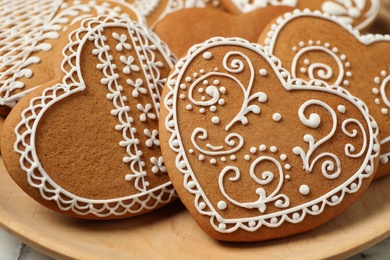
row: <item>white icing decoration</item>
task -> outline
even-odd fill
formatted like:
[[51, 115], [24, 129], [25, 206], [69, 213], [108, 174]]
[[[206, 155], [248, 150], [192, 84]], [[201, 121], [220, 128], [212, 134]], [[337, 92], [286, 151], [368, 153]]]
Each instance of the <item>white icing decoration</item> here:
[[273, 146], [271, 146], [270, 149], [271, 152], [273, 153], [277, 152], [277, 147]]
[[245, 155], [244, 158], [247, 162], [248, 161], [251, 159], [250, 155]]
[[212, 120], [211, 118], [213, 124], [219, 124], [220, 120], [219, 117], [215, 116], [213, 118], [212, 116]]
[[260, 75], [265, 76], [266, 76], [268, 72], [267, 71], [266, 69], [262, 69], [259, 71]]
[[156, 114], [150, 111], [153, 108], [151, 104], [148, 103], [144, 106], [140, 103], [136, 106], [139, 111], [142, 112], [139, 118], [141, 120], [139, 121], [145, 122], [147, 119], [148, 118], [153, 120], [156, 119]]
[[[337, 68], [339, 72], [335, 81], [330, 83], [337, 85], [341, 85], [345, 74], [344, 69], [343, 63], [339, 57], [333, 52], [327, 48], [322, 46], [308, 46], [298, 51], [294, 58], [292, 62], [291, 69], [292, 77], [297, 78], [297, 65], [300, 58], [310, 52], [321, 52], [325, 53], [331, 57], [336, 62]], [[327, 64], [316, 62], [318, 63], [312, 63], [306, 64], [308, 67], [307, 71], [304, 67], [304, 70], [300, 69], [301, 72], [303, 73], [307, 72], [309, 79], [314, 82], [318, 80], [322, 80], [327, 82], [329, 80], [334, 76], [334, 72], [331, 67]]]
[[145, 143], [146, 146], [148, 147], [152, 147], [153, 145], [160, 146], [160, 142], [158, 138], [158, 130], [154, 129], [151, 133], [150, 130], [146, 129], [144, 129], [144, 132], [145, 136], [149, 138]]
[[272, 117], [274, 121], [279, 122], [282, 118], [281, 114], [280, 113], [276, 113], [272, 115], [274, 116]]
[[[302, 104], [299, 110], [298, 114], [301, 121], [305, 126], [312, 128], [317, 128], [322, 120], [318, 114], [311, 114], [309, 120], [304, 116], [304, 112], [308, 106], [316, 105], [322, 107], [329, 112], [332, 118], [332, 128], [330, 132], [324, 137], [316, 142], [314, 137], [310, 134], [306, 134], [303, 139], [309, 144], [309, 149], [307, 153], [300, 147], [294, 147], [293, 150], [294, 154], [301, 156], [303, 161], [304, 167], [307, 172], [311, 172], [314, 166], [319, 159], [326, 158], [331, 158], [322, 163], [322, 173], [326, 178], [330, 179], [334, 179], [340, 176], [341, 171], [341, 167], [339, 158], [334, 154], [327, 152], [321, 154], [316, 156], [310, 164], [311, 156], [318, 147], [322, 144], [326, 142], [333, 136], [336, 131], [337, 125], [337, 116], [334, 110], [327, 104], [321, 101], [317, 100], [310, 100]], [[328, 173], [333, 171], [333, 173]]]
[[301, 185], [299, 189], [299, 192], [303, 195], [308, 195], [310, 192], [310, 188], [306, 185]]
[[217, 205], [218, 209], [220, 210], [224, 210], [228, 207], [227, 206], [226, 202], [223, 201], [219, 201]]
[[[41, 63], [41, 59], [36, 55], [42, 52], [47, 52], [52, 50], [52, 44], [48, 41], [58, 39], [62, 31], [66, 30], [68, 26], [90, 15], [103, 14], [120, 15], [124, 16], [121, 10], [113, 7], [114, 3], [90, 1], [75, 1], [69, 5], [63, 3], [63, 0], [36, 0], [32, 1], [2, 1], [0, 4], [0, 31], [2, 35], [0, 39], [0, 48], [1, 52], [0, 61], [0, 105], [12, 107], [23, 97], [38, 86], [26, 86], [22, 79], [27, 79], [32, 77], [34, 72], [30, 65]], [[142, 21], [142, 17], [136, 12], [132, 5], [125, 3], [120, 3], [131, 10], [137, 15], [136, 20]]]
[[256, 147], [252, 147], [251, 146], [250, 151], [252, 154], [256, 153], [257, 149]]
[[[219, 176], [219, 186], [222, 193], [225, 198], [230, 202], [240, 207], [245, 208], [252, 209], [256, 208], [262, 213], [264, 213], [267, 207], [266, 204], [271, 202], [275, 202], [274, 205], [279, 208], [286, 208], [290, 205], [290, 201], [288, 197], [283, 194], [278, 194], [283, 184], [284, 176], [283, 170], [279, 162], [273, 158], [265, 156], [261, 156], [252, 163], [250, 169], [249, 175], [255, 182], [261, 186], [267, 185], [271, 183], [274, 179], [279, 180], [276, 188], [271, 194], [267, 195], [265, 190], [262, 188], [257, 188], [256, 193], [259, 197], [257, 201], [251, 202], [239, 202], [230, 197], [226, 192], [224, 186], [224, 182], [225, 176], [229, 171], [233, 171], [235, 173], [234, 177], [230, 177], [228, 180], [232, 182], [236, 182], [240, 179], [241, 175], [239, 168], [232, 166], [226, 166], [222, 171]], [[259, 179], [255, 173], [255, 167], [264, 161], [268, 161], [276, 165], [278, 172], [277, 174], [278, 178], [275, 178], [275, 173], [268, 171], [264, 171], [261, 175], [262, 179]]]
[[206, 52], [203, 54], [203, 58], [207, 60], [211, 59], [212, 55], [210, 52]]
[[124, 56], [120, 56], [120, 60], [123, 64], [127, 65], [123, 68], [123, 73], [128, 74], [132, 73], [130, 72], [132, 71], [136, 71], [136, 72], [140, 71], [140, 69], [137, 65], [133, 64], [134, 60], [135, 60], [133, 56], [129, 56], [126, 60], [126, 57]]
[[[364, 126], [356, 119], [349, 118], [349, 119], [344, 120], [342, 124], [342, 130], [344, 134], [351, 138], [356, 137], [360, 131], [363, 137], [363, 145], [359, 153], [355, 154], [351, 154], [357, 149], [351, 144], [346, 144], [345, 149], [345, 153], [348, 157], [357, 158], [361, 157], [364, 153], [366, 149], [367, 142], [367, 138], [366, 133], [364, 129]], [[349, 124], [354, 124], [358, 126], [359, 127], [359, 131], [355, 130], [354, 128], [352, 132], [349, 132], [345, 127]]]
[[268, 5], [285, 5], [289, 6], [296, 7], [297, 5], [298, 0], [232, 0], [232, 1], [241, 12], [246, 13], [250, 12], [258, 8], [262, 8], [267, 6]]
[[338, 111], [343, 114], [347, 111], [346, 110], [345, 106], [341, 105], [338, 106]]
[[[113, 38], [118, 41], [117, 45], [116, 46], [116, 50], [118, 51], [122, 51], [123, 49], [130, 50], [131, 50], [131, 46], [127, 41], [127, 36], [124, 34], [118, 35], [115, 31], [112, 35]], [[124, 57], [125, 62], [124, 60], [123, 62], [121, 57], [121, 60], [122, 62], [126, 64], [126, 58]], [[134, 61], [134, 58], [131, 60]], [[130, 73], [125, 73], [128, 74]], [[138, 69], [139, 71], [139, 68]]]
[[[134, 120], [129, 116], [130, 108], [123, 102], [128, 99], [122, 97], [122, 88], [118, 82], [119, 75], [114, 71], [117, 66], [109, 66], [114, 62], [109, 54], [110, 48], [105, 47], [107, 37], [104, 33], [106, 28], [117, 28], [126, 29], [130, 40], [132, 31], [136, 32], [143, 40], [142, 50], [150, 52], [147, 61], [148, 65], [156, 71], [154, 82], [159, 87], [164, 84], [166, 79], [158, 72], [158, 62], [155, 52], [159, 51], [165, 63], [170, 67], [175, 63], [175, 59], [164, 44], [151, 32], [127, 18], [118, 18], [102, 16], [82, 20], [79, 28], [69, 34], [69, 42], [65, 48], [63, 64], [61, 68], [65, 75], [62, 83], [46, 88], [41, 95], [34, 97], [28, 107], [21, 113], [22, 119], [15, 128], [17, 139], [15, 143], [15, 152], [20, 154], [21, 168], [26, 172], [29, 183], [32, 187], [38, 189], [44, 199], [54, 201], [60, 210], [66, 211], [70, 210], [79, 215], [93, 214], [97, 217], [121, 216], [127, 213], [138, 213], [143, 210], [151, 210], [161, 203], [167, 203], [176, 196], [170, 181], [150, 188], [150, 183], [144, 179], [147, 174], [144, 168], [146, 164], [141, 158], [143, 153], [138, 148], [139, 141], [134, 135], [137, 131], [131, 124]], [[119, 198], [95, 200], [77, 196], [64, 189], [51, 179], [44, 167], [40, 162], [35, 148], [36, 130], [43, 115], [52, 105], [65, 99], [73, 94], [83, 91], [87, 88], [80, 68], [81, 52], [86, 42], [95, 44], [96, 49], [92, 52], [101, 62], [96, 68], [103, 77], [101, 82], [108, 91], [107, 98], [113, 105], [114, 109], [106, 112], [116, 117], [119, 122], [115, 129], [122, 134], [123, 140], [119, 143], [118, 148], [125, 148], [126, 154], [123, 160], [129, 167], [129, 174], [124, 174], [124, 179], [131, 182], [139, 193]], [[152, 160], [152, 174], [156, 171], [157, 166], [161, 172], [165, 171], [161, 157]], [[151, 49], [151, 43], [159, 48]], [[156, 144], [156, 140], [152, 138], [152, 143]]]
[[163, 161], [163, 157], [161, 156], [157, 158], [156, 157], [152, 157], [151, 156], [150, 161], [153, 165], [152, 170], [152, 172], [156, 174], [156, 173], [161, 172], [166, 173], [166, 169]]
[[[292, 14], [287, 14], [275, 24], [271, 26], [271, 30], [266, 40], [266, 48], [270, 53], [274, 52], [276, 42], [284, 26], [295, 19], [302, 17], [314, 17], [329, 21], [344, 28], [346, 32], [355, 37], [357, 41], [364, 45], [368, 46], [377, 42], [390, 42], [390, 35], [374, 35], [370, 34], [362, 35], [357, 31], [348, 26], [344, 26], [343, 23], [338, 20], [333, 19], [328, 15], [306, 10], [304, 11], [296, 11]], [[389, 74], [382, 70], [377, 75], [371, 75], [371, 79], [373, 83], [380, 86], [372, 87], [372, 91], [374, 95], [380, 95], [382, 101], [376, 97], [374, 99], [374, 103], [379, 106], [379, 105], [384, 106], [379, 111], [385, 116], [390, 106], [390, 100], [387, 96], [386, 89], [390, 81], [390, 76], [383, 79], [381, 78]], [[371, 1], [372, 9], [368, 12], [372, 15], [376, 13], [379, 9], [379, 1]], [[381, 159], [381, 163], [387, 163], [389, 160], [390, 153], [384, 152], [382, 150]], [[344, 63], [345, 68], [350, 68], [352, 64], [348, 61]], [[388, 140], [387, 132], [382, 140]], [[320, 45], [322, 41], [318, 40], [316, 44]], [[341, 61], [347, 57], [341, 56]], [[350, 82], [348, 80], [348, 84], [342, 83], [345, 85], [349, 86]]]
[[[169, 142], [169, 147], [176, 155], [176, 167], [183, 176], [183, 183], [187, 192], [193, 196], [194, 207], [199, 214], [209, 218], [209, 225], [218, 232], [225, 233], [232, 233], [240, 229], [250, 232], [254, 232], [263, 227], [273, 228], [278, 227], [284, 223], [298, 223], [304, 220], [306, 215], [316, 216], [320, 214], [328, 207], [334, 206], [340, 203], [344, 197], [359, 190], [364, 180], [373, 174], [374, 161], [378, 154], [379, 144], [377, 139], [378, 131], [376, 123], [367, 113], [368, 109], [361, 101], [352, 96], [342, 88], [312, 84], [302, 80], [294, 79], [282, 68], [279, 60], [272, 56], [259, 45], [250, 43], [238, 38], [222, 38], [218, 37], [210, 39], [202, 44], [194, 45], [182, 60], [183, 66], [174, 68], [169, 78], [176, 79], [177, 83], [173, 85], [167, 84], [167, 94], [164, 101], [167, 117], [164, 124], [167, 131], [170, 135]], [[266, 157], [267, 146], [263, 144], [259, 146], [259, 157], [248, 161], [230, 162], [224, 163], [224, 169], [219, 173], [218, 184], [222, 197], [216, 202], [211, 201], [197, 178], [198, 173], [193, 171], [182, 142], [183, 138], [188, 139], [198, 152], [211, 156], [222, 155], [225, 151], [231, 160], [237, 160], [231, 147], [225, 145], [215, 146], [201, 145], [209, 149], [194, 146], [195, 140], [201, 143], [207, 143], [208, 131], [200, 126], [186, 131], [192, 131], [191, 137], [187, 137], [181, 134], [178, 119], [178, 102], [176, 96], [179, 90], [179, 85], [187, 71], [189, 64], [196, 58], [202, 59], [202, 54], [212, 48], [217, 48], [224, 45], [225, 50], [234, 49], [234, 52], [218, 53], [210, 66], [215, 66], [219, 58], [224, 66], [216, 72], [209, 72], [198, 79], [199, 84], [208, 77], [223, 78], [232, 82], [243, 91], [243, 108], [251, 95], [249, 90], [252, 86], [253, 77], [261, 77], [260, 73], [254, 73], [254, 68], [252, 63], [245, 54], [239, 52], [243, 47], [246, 53], [250, 52], [259, 56], [266, 61], [281, 83], [283, 91], [315, 91], [327, 93], [343, 99], [348, 103], [348, 109], [353, 107], [359, 111], [364, 119], [360, 122], [364, 127], [367, 135], [366, 146], [362, 166], [357, 169], [348, 180], [319, 197], [300, 205], [294, 206], [294, 201], [281, 192], [284, 184], [294, 185], [295, 182], [285, 180], [293, 177], [284, 177], [284, 170], [304, 168], [313, 175], [317, 173], [308, 171], [319, 161], [322, 165], [320, 171], [330, 181], [338, 176], [339, 165], [331, 161], [334, 155], [328, 152], [320, 153], [318, 147], [334, 136], [335, 127], [341, 128], [341, 124], [337, 124], [338, 117], [342, 118], [344, 122], [348, 117], [335, 112], [333, 108], [321, 100], [313, 100], [303, 101], [296, 119], [308, 127], [308, 131], [313, 132], [331, 123], [332, 127], [328, 135], [322, 138], [315, 138], [308, 134], [304, 135], [304, 141], [309, 144], [307, 152], [300, 147], [295, 147], [294, 152], [302, 158], [302, 165], [293, 165], [287, 164], [283, 167], [274, 153]], [[251, 178], [253, 182], [253, 192], [256, 197], [250, 201], [244, 201], [232, 191], [232, 187], [241, 185], [240, 180], [244, 179], [244, 173], [235, 163], [250, 163], [249, 172], [245, 172], [245, 179]], [[262, 214], [245, 217], [230, 218], [219, 211], [217, 204], [220, 200], [229, 203], [229, 210], [235, 206], [238, 210], [245, 209], [258, 211]], [[240, 134], [229, 132], [241, 128], [246, 123], [241, 121], [242, 108], [237, 115], [230, 115], [233, 119], [226, 128], [221, 126], [221, 132], [228, 134], [237, 134], [233, 150], [236, 149]], [[203, 107], [209, 107], [216, 104], [220, 97], [221, 93], [218, 89], [212, 91], [207, 100], [201, 101], [192, 98], [191, 102], [196, 106]], [[324, 109], [326, 113], [312, 113], [306, 117], [306, 108], [313, 105], [313, 109]], [[357, 139], [360, 134], [355, 137], [347, 136], [356, 133], [348, 126], [343, 134], [352, 139]], [[192, 86], [188, 88], [188, 94], [189, 100], [198, 83], [193, 82]], [[235, 77], [237, 74], [246, 75], [245, 86]], [[260, 99], [265, 102], [269, 99], [264, 92]], [[206, 72], [210, 69], [205, 62], [203, 67]], [[168, 126], [171, 119], [175, 122], [175, 126]], [[239, 148], [251, 147], [251, 142]], [[266, 213], [272, 203], [272, 213]], [[260, 169], [271, 164], [273, 168]], [[354, 156], [353, 152], [348, 148], [349, 155]], [[210, 147], [218, 148], [218, 151], [210, 150]], [[331, 117], [330, 121], [322, 117]], [[242, 122], [233, 128], [233, 124]], [[273, 104], [274, 100], [270, 100], [269, 105]], [[244, 138], [238, 145], [245, 142]], [[228, 60], [231, 66], [226, 66]], [[345, 125], [353, 123], [346, 121]], [[337, 194], [337, 200], [332, 199]], [[346, 154], [343, 159], [350, 157]], [[257, 113], [253, 113], [257, 116], [262, 117]], [[258, 63], [254, 66], [258, 69]], [[217, 50], [222, 52], [223, 48]], [[257, 101], [253, 100], [251, 104]]]

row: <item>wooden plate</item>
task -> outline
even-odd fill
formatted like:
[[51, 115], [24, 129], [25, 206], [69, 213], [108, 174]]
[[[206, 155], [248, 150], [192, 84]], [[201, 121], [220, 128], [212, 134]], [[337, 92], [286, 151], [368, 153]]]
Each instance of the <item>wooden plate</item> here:
[[[277, 259], [284, 258], [297, 259], [306, 258], [315, 259], [332, 257], [345, 258], [363, 250], [390, 236], [390, 176], [375, 181], [364, 195], [346, 211], [326, 224], [310, 232], [283, 239], [256, 243], [223, 243], [211, 239], [200, 229], [179, 201], [157, 211], [146, 215], [125, 220], [107, 221], [88, 221], [69, 218], [53, 212], [43, 207], [29, 197], [11, 180], [4, 167], [2, 159], [0, 159], [0, 224], [3, 228], [29, 245], [55, 258], [100, 259], [139, 258], [152, 258], [187, 259], [200, 258], [225, 259], [238, 258], [242, 259], [256, 257]], [[379, 33], [390, 33], [390, 12], [381, 9], [381, 15], [372, 32]], [[384, 6], [390, 5], [390, 0], [384, 0]]]
[[2, 160], [0, 158], [0, 225], [5, 229], [29, 245], [55, 258], [98, 259], [142, 258], [176, 259], [207, 258], [217, 259], [248, 258], [256, 256], [275, 259], [286, 258], [295, 259], [308, 258], [315, 259], [333, 257], [345, 258], [363, 250], [390, 236], [390, 176], [377, 180], [362, 197], [346, 211], [328, 223], [313, 231], [287, 238], [264, 242], [252, 243], [222, 243], [211, 239], [198, 227], [182, 204], [178, 201], [153, 213], [131, 219], [111, 221], [89, 221], [70, 218], [53, 212], [45, 208], [30, 198], [14, 183], [5, 170]]

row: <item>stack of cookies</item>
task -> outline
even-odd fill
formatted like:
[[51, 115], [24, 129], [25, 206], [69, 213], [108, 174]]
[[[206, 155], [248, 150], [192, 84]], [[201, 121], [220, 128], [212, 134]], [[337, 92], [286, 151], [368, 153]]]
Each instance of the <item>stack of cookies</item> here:
[[10, 176], [27, 194], [46, 207], [69, 216], [88, 219], [119, 219], [145, 214], [160, 214], [157, 209], [179, 198], [205, 233], [216, 239], [226, 241], [259, 241], [288, 236], [310, 230], [330, 220], [347, 208], [363, 194], [373, 179], [389, 175], [390, 143], [390, 89], [390, 35], [362, 34], [374, 23], [380, 8], [379, 0], [312, 1], [308, 0], [169, 0], [161, 1], [139, 0], [37, 0], [19, 1], [0, 1], [0, 114], [6, 119], [1, 128], [1, 146], [2, 158]]

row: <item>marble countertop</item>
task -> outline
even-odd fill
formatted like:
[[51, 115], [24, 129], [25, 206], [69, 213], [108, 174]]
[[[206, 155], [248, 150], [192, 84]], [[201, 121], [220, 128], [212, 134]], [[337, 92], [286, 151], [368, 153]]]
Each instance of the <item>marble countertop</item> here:
[[[0, 229], [0, 260], [9, 260], [13, 259], [18, 260], [49, 260], [54, 258], [50, 257], [25, 244], [8, 233], [4, 230]], [[390, 237], [381, 242], [351, 257], [347, 260], [372, 259], [378, 260], [385, 259], [390, 259]]]

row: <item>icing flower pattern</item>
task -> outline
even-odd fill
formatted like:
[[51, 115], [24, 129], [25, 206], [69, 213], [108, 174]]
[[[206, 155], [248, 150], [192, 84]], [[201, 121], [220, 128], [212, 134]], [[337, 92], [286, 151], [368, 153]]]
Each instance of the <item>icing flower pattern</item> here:
[[135, 60], [133, 56], [129, 56], [126, 60], [126, 58], [125, 56], [121, 56], [120, 59], [121, 62], [126, 65], [123, 70], [123, 73], [128, 74], [130, 74], [132, 70], [133, 71], [137, 72], [141, 70], [140, 69], [137, 65], [133, 64], [134, 60]]
[[130, 50], [131, 50], [131, 46], [127, 41], [127, 36], [124, 34], [119, 35], [118, 33], [114, 32], [112, 35], [115, 40], [119, 41], [117, 45], [116, 46], [116, 50], [118, 51], [122, 51], [123, 49]]
[[127, 84], [134, 88], [134, 90], [132, 92], [132, 96], [136, 98], [138, 97], [140, 93], [142, 94], [146, 94], [147, 92], [146, 88], [142, 87], [143, 83], [143, 80], [139, 78], [137, 78], [135, 82], [131, 79], [130, 78], [126, 80]]
[[164, 165], [163, 158], [162, 156], [161, 156], [157, 158], [155, 157], [151, 157], [150, 162], [151, 160], [151, 162], [154, 166], [153, 165], [152, 172], [154, 173], [158, 173], [159, 171], [165, 173], [166, 171], [166, 169]]
[[145, 137], [146, 135], [149, 139], [145, 143], [147, 147], [152, 147], [153, 145], [160, 146], [160, 142], [158, 138], [158, 130], [154, 129], [152, 132], [148, 129], [145, 129], [144, 131]]

